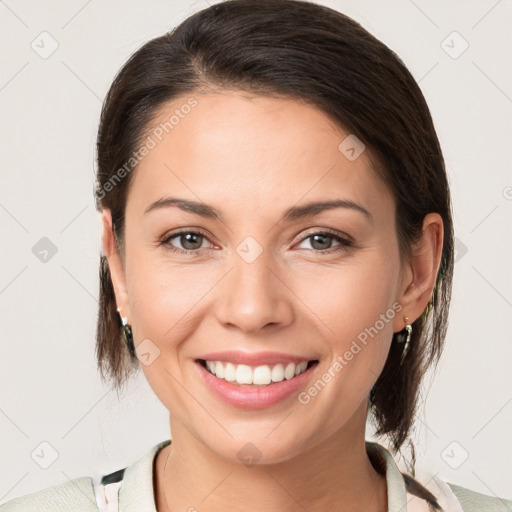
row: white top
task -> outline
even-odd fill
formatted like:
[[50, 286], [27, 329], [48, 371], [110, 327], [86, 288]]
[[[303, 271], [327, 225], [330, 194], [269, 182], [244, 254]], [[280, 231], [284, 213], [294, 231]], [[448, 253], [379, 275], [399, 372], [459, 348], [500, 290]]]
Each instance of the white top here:
[[[156, 512], [153, 483], [154, 463], [157, 453], [172, 441], [166, 440], [154, 446], [143, 456], [123, 470], [119, 470], [104, 477], [81, 477], [13, 499], [0, 505], [0, 512]], [[512, 501], [481, 494], [453, 484], [448, 484], [436, 476], [425, 473], [421, 481], [416, 480], [435, 496], [439, 505], [447, 512], [512, 512]], [[382, 445], [372, 442], [366, 441], [366, 447], [369, 457], [385, 470], [388, 495], [388, 512], [433, 512], [435, 508], [429, 508], [428, 502], [408, 492], [401, 472], [390, 453]]]

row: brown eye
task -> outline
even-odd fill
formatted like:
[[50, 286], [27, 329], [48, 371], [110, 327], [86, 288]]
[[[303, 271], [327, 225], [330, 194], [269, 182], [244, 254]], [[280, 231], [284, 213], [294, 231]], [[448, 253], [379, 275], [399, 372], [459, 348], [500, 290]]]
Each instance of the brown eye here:
[[[181, 231], [164, 237], [161, 241], [161, 245], [174, 252], [190, 254], [191, 253], [199, 253], [203, 249], [202, 244], [206, 238], [202, 233], [191, 231]], [[178, 243], [182, 247], [175, 247], [176, 242], [172, 243], [170, 242], [175, 239], [177, 239]]]
[[[325, 232], [316, 232], [309, 235], [302, 240], [311, 240], [310, 244], [315, 252], [319, 252], [320, 253], [325, 252], [329, 253], [342, 250], [346, 250], [354, 246], [350, 241], [338, 234], [324, 231]], [[331, 245], [333, 240], [334, 240], [340, 243], [336, 246]]]
[[192, 250], [197, 249], [201, 247], [203, 238], [202, 235], [195, 233], [186, 233], [184, 234], [177, 235], [178, 239], [182, 245], [184, 250]]
[[322, 250], [330, 248], [332, 244], [333, 238], [333, 237], [322, 235], [324, 234], [315, 234], [317, 235], [312, 235], [309, 237], [312, 241], [311, 244], [313, 248]]

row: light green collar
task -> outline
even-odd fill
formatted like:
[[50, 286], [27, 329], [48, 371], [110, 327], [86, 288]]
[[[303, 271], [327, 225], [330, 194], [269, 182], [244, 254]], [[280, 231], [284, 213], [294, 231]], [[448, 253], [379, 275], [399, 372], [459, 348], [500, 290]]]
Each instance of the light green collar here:
[[[119, 493], [120, 512], [155, 512], [156, 508], [154, 497], [153, 478], [154, 460], [159, 450], [170, 444], [170, 439], [156, 444], [142, 457], [126, 468], [122, 484]], [[388, 497], [388, 512], [407, 512], [407, 496], [404, 479], [391, 454], [382, 446], [377, 443], [366, 441], [366, 449], [373, 462], [375, 457], [385, 469]]]

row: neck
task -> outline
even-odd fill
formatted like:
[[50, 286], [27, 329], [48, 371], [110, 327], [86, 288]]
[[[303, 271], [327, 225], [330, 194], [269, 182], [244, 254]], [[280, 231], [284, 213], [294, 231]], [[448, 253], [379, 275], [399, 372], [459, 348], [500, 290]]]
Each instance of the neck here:
[[310, 449], [291, 459], [279, 463], [247, 465], [226, 460], [214, 453], [181, 425], [173, 423], [171, 431], [173, 432], [172, 444], [164, 448], [158, 453], [155, 463], [155, 501], [158, 512], [169, 512], [179, 510], [209, 510], [207, 512], [261, 510], [268, 512], [295, 512], [299, 510], [318, 512], [327, 510], [346, 511], [387, 512], [387, 489], [385, 477], [374, 468], [366, 452], [363, 426], [358, 436], [346, 429], [342, 429]]

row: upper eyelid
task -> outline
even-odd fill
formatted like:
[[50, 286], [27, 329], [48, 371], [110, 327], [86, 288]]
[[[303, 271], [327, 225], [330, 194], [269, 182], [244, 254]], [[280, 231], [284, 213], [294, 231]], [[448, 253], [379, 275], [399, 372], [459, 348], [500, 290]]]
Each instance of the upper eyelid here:
[[[306, 231], [296, 243], [301, 243], [312, 236], [319, 234], [324, 234], [335, 238], [337, 237], [345, 241], [349, 244], [353, 245], [354, 241], [352, 237], [347, 234], [340, 232], [331, 228], [311, 228]], [[162, 243], [167, 243], [171, 240], [180, 235], [190, 233], [198, 234], [202, 236], [211, 243], [215, 243], [210, 240], [210, 236], [204, 232], [201, 228], [183, 228], [165, 235], [161, 239]], [[198, 252], [204, 249], [199, 249], [197, 250], [189, 250], [193, 252]]]
[[329, 235], [333, 237], [339, 237], [344, 239], [348, 242], [353, 242], [353, 238], [349, 235], [343, 232], [335, 230], [331, 228], [312, 228], [306, 231], [302, 236], [300, 240], [301, 241], [312, 236], [316, 234], [325, 234]]

